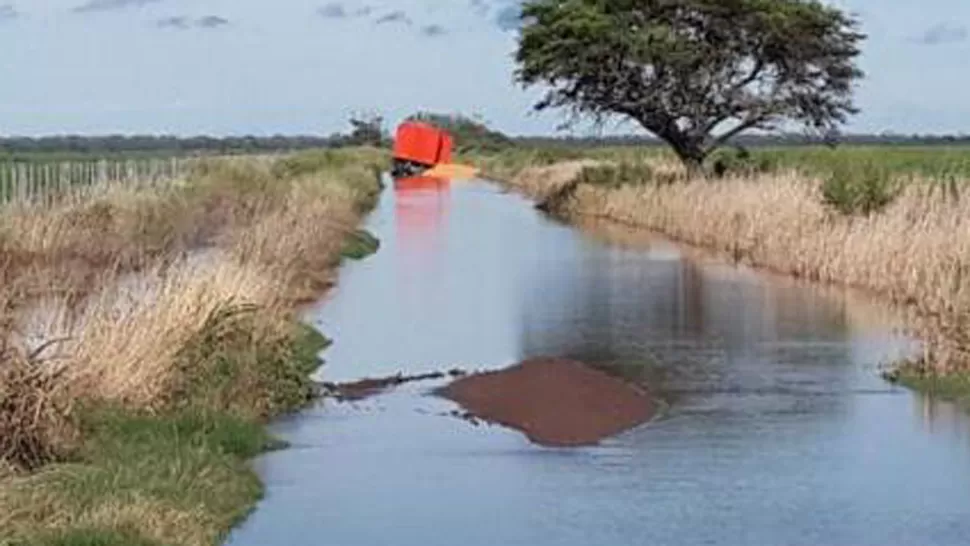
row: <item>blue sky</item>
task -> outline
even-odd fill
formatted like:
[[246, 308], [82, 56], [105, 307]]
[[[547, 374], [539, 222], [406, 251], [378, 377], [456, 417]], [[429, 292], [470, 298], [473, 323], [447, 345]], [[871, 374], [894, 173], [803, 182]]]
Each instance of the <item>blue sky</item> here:
[[[502, 21], [513, 0], [59, 0], [0, 0], [0, 134], [144, 132], [229, 134], [328, 133], [344, 129], [351, 112], [378, 109], [392, 122], [417, 109], [475, 113], [502, 130], [517, 134], [551, 133], [559, 118], [529, 114], [536, 92], [525, 92], [511, 83], [515, 36]], [[832, 0], [859, 15], [869, 36], [861, 64], [869, 75], [856, 96], [863, 111], [848, 128], [855, 131], [959, 132], [970, 127], [970, 71], [963, 68], [970, 55], [970, 3], [965, 0]]]

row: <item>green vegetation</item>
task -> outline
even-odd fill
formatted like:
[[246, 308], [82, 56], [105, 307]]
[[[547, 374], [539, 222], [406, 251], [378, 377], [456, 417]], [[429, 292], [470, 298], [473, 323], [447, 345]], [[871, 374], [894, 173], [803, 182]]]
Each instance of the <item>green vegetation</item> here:
[[417, 112], [406, 119], [426, 122], [449, 132], [454, 140], [455, 152], [459, 154], [478, 153], [494, 153], [508, 150], [513, 147], [515, 141], [500, 132], [489, 129], [484, 123], [460, 114], [446, 114], [430, 112]]
[[845, 215], [860, 215], [868, 216], [873, 213], [878, 212], [891, 203], [900, 190], [898, 180], [882, 164], [860, 163], [858, 164], [835, 164], [831, 173], [824, 178], [821, 187], [823, 202]]
[[602, 156], [610, 156], [617, 152], [613, 149], [596, 150], [580, 147], [543, 146], [541, 147], [515, 147], [495, 152], [484, 152], [476, 150], [463, 152], [456, 158], [459, 162], [471, 164], [480, 168], [484, 177], [495, 180], [507, 180], [525, 168], [549, 166], [562, 162], [575, 161]]
[[[906, 145], [854, 145], [844, 144], [836, 147], [815, 145], [787, 146], [757, 145], [745, 148], [725, 148], [711, 155], [712, 168], [719, 159], [724, 163], [726, 174], [753, 174], [793, 169], [809, 175], [825, 175], [839, 169], [856, 168], [861, 164], [874, 168], [887, 175], [940, 179], [951, 177], [970, 178], [970, 145], [952, 146]], [[631, 147], [614, 147], [592, 148], [550, 148], [561, 154], [572, 154], [575, 158], [618, 159], [650, 159], [663, 158], [675, 160], [676, 156], [668, 150], [653, 146]], [[529, 154], [521, 149], [516, 154]]]
[[380, 243], [378, 239], [366, 230], [357, 230], [346, 239], [344, 245], [341, 255], [345, 258], [356, 260], [362, 259], [378, 251]]
[[301, 151], [319, 149], [353, 147], [370, 144], [375, 121], [379, 129], [382, 120], [379, 116], [363, 117], [355, 116], [350, 119], [350, 133], [335, 133], [327, 136], [313, 135], [288, 135], [259, 136], [249, 135], [219, 137], [203, 136], [179, 137], [171, 135], [102, 135], [98, 136], [60, 135], [37, 137], [22, 137], [16, 136], [0, 138], [0, 161], [69, 161], [104, 158], [109, 159], [141, 159], [194, 155], [245, 155]]
[[294, 325], [282, 332], [261, 328], [258, 306], [224, 305], [212, 311], [199, 332], [183, 346], [177, 356], [173, 384], [169, 386], [166, 407], [190, 411], [202, 408], [209, 412], [227, 412], [234, 416], [260, 418], [282, 414], [301, 406], [313, 396], [313, 386], [309, 378], [318, 366], [316, 354], [330, 343], [312, 328]]
[[29, 543], [34, 546], [161, 546], [159, 542], [149, 541], [138, 535], [137, 531], [108, 531], [93, 529], [80, 529], [64, 532], [50, 532]]
[[838, 8], [812, 0], [733, 0], [680, 0], [665, 2], [604, 2], [596, 0], [528, 0], [522, 5], [522, 28], [516, 54], [516, 81], [527, 87], [539, 87], [545, 91], [535, 110], [565, 109], [577, 120], [587, 116], [600, 123], [616, 116], [634, 122], [667, 144], [690, 171], [698, 171], [711, 153], [747, 130], [770, 130], [790, 120], [826, 137], [836, 132], [856, 110], [852, 98], [853, 84], [864, 75], [855, 64], [865, 35], [858, 31], [859, 22]]
[[[869, 215], [888, 205], [906, 185], [917, 183], [926, 185], [929, 193], [951, 201], [958, 200], [970, 175], [970, 146], [867, 145], [853, 146], [761, 146], [749, 148], [724, 148], [711, 155], [706, 174], [713, 177], [735, 176], [750, 177], [795, 171], [807, 180], [821, 180], [822, 200], [836, 211], [849, 215]], [[683, 178], [683, 174], [672, 171], [658, 171], [656, 164], [678, 162], [678, 157], [669, 150], [654, 146], [616, 146], [610, 147], [548, 146], [519, 147], [494, 153], [470, 154], [462, 159], [480, 166], [487, 178], [506, 180], [526, 168], [547, 166], [562, 162], [586, 160], [603, 163], [582, 168], [579, 182], [594, 185], [618, 186], [645, 183], [667, 183]]]
[[884, 378], [893, 383], [897, 383], [931, 397], [954, 402], [966, 408], [970, 408], [970, 372], [963, 371], [950, 373], [943, 375], [929, 371], [923, 366], [918, 366], [908, 362], [904, 362], [884, 374]]
[[[31, 513], [35, 503], [55, 512], [55, 526], [38, 530], [31, 520], [18, 521], [15, 514], [8, 526], [20, 531], [12, 544], [98, 544], [124, 540], [124, 544], [153, 544], [152, 538], [165, 537], [169, 544], [210, 544], [224, 539], [224, 532], [242, 520], [261, 496], [262, 487], [246, 460], [268, 449], [282, 445], [268, 436], [262, 426], [266, 419], [300, 408], [310, 400], [315, 387], [308, 376], [320, 365], [317, 356], [328, 341], [309, 327], [294, 324], [282, 334], [264, 327], [255, 308], [225, 307], [216, 311], [192, 340], [180, 352], [175, 383], [165, 404], [155, 411], [134, 411], [91, 401], [78, 415], [82, 443], [74, 453], [38, 474], [17, 482], [13, 490], [1, 494], [16, 498], [20, 508]], [[179, 514], [187, 525], [169, 529], [141, 528], [152, 523], [151, 510]], [[108, 521], [102, 513], [116, 511]]]
[[[935, 192], [941, 199], [958, 200], [965, 180], [970, 179], [970, 147], [918, 146], [841, 146], [837, 148], [804, 146], [783, 148], [760, 148], [733, 155], [721, 163], [725, 174], [748, 176], [794, 170], [809, 178], [820, 178], [823, 202], [844, 214], [867, 216], [880, 210], [893, 201], [906, 185], [917, 183], [927, 185], [929, 193]], [[721, 158], [716, 156], [715, 167]]]
[[[2, 218], [13, 238], [0, 240], [0, 256], [29, 256], [34, 262], [6, 262], [0, 299], [14, 313], [31, 308], [30, 294], [54, 294], [54, 305], [74, 305], [55, 296], [64, 292], [95, 296], [84, 310], [88, 318], [71, 326], [71, 336], [81, 341], [64, 347], [65, 369], [57, 374], [43, 373], [47, 362], [11, 343], [0, 348], [0, 545], [167, 544], [205, 545], [218, 543], [254, 508], [263, 488], [248, 462], [253, 455], [281, 446], [264, 428], [270, 419], [303, 407], [317, 396], [317, 387], [311, 378], [329, 341], [313, 328], [296, 322], [295, 305], [320, 294], [339, 259], [360, 259], [378, 250], [378, 239], [354, 226], [381, 190], [375, 172], [387, 154], [378, 148], [309, 151], [271, 163], [255, 160], [206, 160], [195, 165], [185, 186], [109, 192], [82, 202], [17, 210]], [[128, 254], [139, 256], [145, 283], [158, 289], [135, 299], [122, 327], [114, 304], [131, 296], [120, 281], [127, 271], [101, 268], [126, 264]], [[39, 232], [76, 236], [57, 245], [15, 235], [36, 225]], [[183, 260], [201, 244], [218, 252], [201, 266]], [[61, 269], [60, 248], [74, 256]], [[23, 277], [31, 281], [31, 291], [17, 289]], [[17, 337], [3, 329], [4, 339]], [[84, 279], [98, 277], [99, 286]]]
[[[53, 466], [30, 482], [31, 496], [40, 495], [57, 500], [55, 506], [65, 520], [58, 530], [42, 530], [13, 544], [75, 543], [86, 536], [89, 541], [97, 537], [123, 539], [125, 544], [155, 543], [149, 536], [166, 536], [166, 544], [216, 543], [224, 536], [196, 536], [201, 527], [229, 529], [242, 520], [261, 497], [262, 486], [246, 460], [274, 445], [258, 424], [227, 416], [190, 412], [153, 416], [117, 412], [91, 417], [86, 432], [90, 437], [76, 461]], [[140, 526], [151, 521], [151, 511], [179, 512], [194, 525], [179, 529], [144, 529]], [[115, 525], [90, 525], [87, 521], [96, 520], [98, 510], [120, 510]]]
[[843, 145], [835, 148], [821, 146], [759, 147], [751, 150], [752, 156], [765, 163], [771, 170], [794, 168], [811, 173], [823, 173], [836, 168], [857, 166], [860, 162], [876, 168], [887, 174], [900, 174], [939, 179], [953, 176], [970, 177], [970, 145], [956, 146], [886, 145]]
[[352, 165], [370, 169], [376, 171], [385, 169], [390, 156], [388, 152], [380, 148], [374, 147], [358, 147], [351, 149], [331, 150], [327, 149], [310, 151], [284, 157], [275, 161], [271, 170], [272, 174], [278, 178], [285, 179], [313, 174], [327, 169], [344, 168]]

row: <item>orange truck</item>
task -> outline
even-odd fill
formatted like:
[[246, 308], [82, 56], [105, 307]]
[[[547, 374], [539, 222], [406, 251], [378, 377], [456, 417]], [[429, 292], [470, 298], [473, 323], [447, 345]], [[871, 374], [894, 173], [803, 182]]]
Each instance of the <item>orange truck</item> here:
[[397, 128], [393, 149], [391, 174], [395, 178], [400, 178], [417, 176], [439, 164], [446, 164], [451, 162], [453, 139], [448, 132], [427, 123], [416, 121], [406, 121]]

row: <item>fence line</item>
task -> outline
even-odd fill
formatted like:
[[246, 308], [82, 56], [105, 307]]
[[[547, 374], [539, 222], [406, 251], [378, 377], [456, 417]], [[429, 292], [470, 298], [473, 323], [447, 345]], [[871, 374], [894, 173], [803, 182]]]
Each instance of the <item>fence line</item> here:
[[190, 158], [166, 158], [162, 159], [143, 159], [42, 162], [0, 162], [0, 203], [23, 203], [40, 204], [54, 201], [76, 194], [84, 194], [95, 188], [111, 185], [140, 186], [152, 187], [186, 176], [194, 160]]

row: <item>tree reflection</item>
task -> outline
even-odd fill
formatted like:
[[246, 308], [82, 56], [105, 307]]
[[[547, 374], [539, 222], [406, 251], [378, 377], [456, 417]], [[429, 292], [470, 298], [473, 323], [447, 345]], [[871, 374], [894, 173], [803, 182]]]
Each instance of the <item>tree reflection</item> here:
[[[597, 244], [580, 244], [579, 255], [532, 278], [530, 289], [523, 294], [521, 344], [525, 356], [556, 355], [596, 364], [643, 368], [665, 382], [660, 388], [705, 398], [721, 392], [738, 395], [775, 396], [776, 408], [816, 408], [817, 396], [844, 393], [816, 409], [833, 416], [845, 409], [849, 396], [859, 379], [857, 359], [868, 355], [855, 354], [851, 330], [847, 327], [845, 300], [807, 285], [774, 282], [773, 278], [725, 265], [705, 263], [680, 254], [661, 255], [642, 249]], [[743, 396], [724, 400], [727, 404], [741, 403]]]

